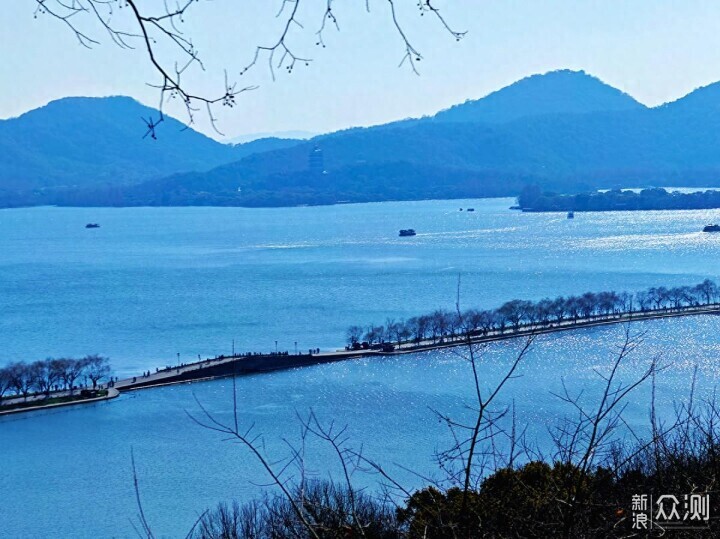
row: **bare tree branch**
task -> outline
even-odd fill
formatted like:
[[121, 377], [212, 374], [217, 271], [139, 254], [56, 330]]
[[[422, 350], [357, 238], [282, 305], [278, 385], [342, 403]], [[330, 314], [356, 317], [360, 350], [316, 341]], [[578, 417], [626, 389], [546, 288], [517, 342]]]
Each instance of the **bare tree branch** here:
[[[195, 123], [195, 113], [204, 108], [211, 126], [220, 135], [213, 106], [234, 107], [238, 95], [257, 88], [255, 84], [241, 86], [229, 79], [226, 69], [223, 89], [212, 96], [191, 90], [185, 76], [194, 65], [204, 73], [205, 66], [192, 39], [180, 29], [188, 15], [199, 16], [192, 7], [199, 4], [199, 0], [176, 0], [175, 4], [164, 0], [162, 10], [156, 11], [136, 0], [35, 0], [34, 16], [47, 15], [59, 21], [69, 29], [84, 48], [91, 48], [100, 44], [100, 40], [91, 34], [92, 25], [99, 26], [115, 45], [123, 49], [144, 48], [151, 65], [161, 81], [149, 85], [159, 90], [159, 117], [144, 119], [147, 130], [144, 137], [157, 138], [157, 127], [164, 121], [163, 110], [167, 100], [180, 99], [184, 105], [187, 116], [187, 126]], [[239, 71], [239, 76], [244, 75], [266, 55], [272, 80], [276, 79], [276, 70], [282, 68], [291, 74], [297, 63], [309, 65], [313, 58], [295, 52], [289, 43], [292, 29], [296, 29], [303, 33], [304, 27], [299, 18], [299, 9], [306, 4], [305, 0], [282, 0], [277, 18], [286, 17], [279, 34], [270, 45], [256, 46], [251, 62]], [[405, 51], [401, 65], [407, 62], [413, 72], [418, 73], [415, 63], [423, 57], [411, 42], [399, 19], [394, 0], [388, 0], [394, 28], [402, 40]], [[320, 28], [315, 32], [315, 44], [325, 47], [323, 36], [327, 25], [331, 24], [339, 31], [340, 27], [333, 0], [325, 0]], [[420, 14], [430, 13], [437, 19], [442, 28], [458, 41], [466, 33], [453, 30], [430, 0], [420, 0]], [[177, 57], [174, 61], [161, 58], [160, 50], [175, 51]], [[366, 0], [366, 10], [370, 11], [370, 2]]]

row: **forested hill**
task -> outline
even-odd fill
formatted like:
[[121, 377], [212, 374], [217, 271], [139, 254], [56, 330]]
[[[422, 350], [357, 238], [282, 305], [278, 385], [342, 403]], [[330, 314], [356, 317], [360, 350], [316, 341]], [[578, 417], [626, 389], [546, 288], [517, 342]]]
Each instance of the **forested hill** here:
[[628, 111], [646, 108], [630, 96], [581, 71], [561, 70], [548, 75], [532, 75], [478, 100], [471, 100], [438, 113], [431, 118], [435, 121], [450, 122], [461, 122], [504, 123], [523, 118], [557, 114], [583, 114], [601, 111]]
[[[290, 148], [250, 156], [244, 160], [200, 174], [183, 174], [124, 190], [121, 204], [163, 205], [168, 204], [271, 205], [320, 204], [338, 202], [493, 196], [517, 196], [525, 185], [534, 184], [558, 192], [578, 192], [600, 188], [675, 185], [720, 185], [720, 112], [710, 96], [716, 89], [707, 87], [686, 98], [658, 108], [631, 106], [626, 110], [618, 110], [532, 115], [503, 123], [445, 122], [428, 119], [331, 134]], [[308, 157], [316, 146], [323, 151], [324, 174], [311, 172]]]
[[290, 146], [297, 142], [293, 140], [266, 139], [235, 146], [219, 143], [189, 128], [180, 122], [166, 115], [165, 121], [157, 127], [157, 139], [147, 136], [144, 119], [159, 117], [157, 112], [128, 97], [91, 98], [76, 97], [57, 100], [15, 118], [0, 121], [0, 190], [23, 190], [36, 188], [71, 187], [96, 187], [102, 185], [127, 185], [165, 176], [178, 172], [206, 171], [225, 163], [236, 161], [254, 152]]
[[[563, 71], [530, 77], [479, 100], [464, 103], [430, 117], [367, 128], [350, 129], [264, 152], [259, 152], [209, 170], [186, 162], [213, 157], [216, 148], [196, 153], [181, 144], [175, 173], [120, 187], [92, 186], [32, 193], [32, 203], [80, 205], [235, 205], [254, 206], [492, 196], [516, 196], [528, 183], [559, 192], [579, 192], [598, 188], [676, 185], [720, 186], [720, 84], [708, 86], [672, 103], [649, 109], [625, 94], [584, 73]], [[15, 204], [24, 203], [16, 193]]]

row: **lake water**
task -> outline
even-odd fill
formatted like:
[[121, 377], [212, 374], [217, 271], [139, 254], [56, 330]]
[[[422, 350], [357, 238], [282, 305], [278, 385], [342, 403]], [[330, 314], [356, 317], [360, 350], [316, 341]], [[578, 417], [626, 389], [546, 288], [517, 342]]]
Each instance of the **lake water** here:
[[[700, 232], [704, 223], [717, 221], [718, 211], [579, 213], [573, 221], [560, 214], [524, 214], [508, 210], [510, 199], [474, 201], [430, 201], [281, 209], [158, 208], [100, 209], [35, 208], [0, 211], [0, 362], [92, 353], [109, 355], [118, 376], [130, 375], [175, 361], [229, 352], [234, 338], [237, 350], [283, 349], [342, 346], [346, 326], [409, 317], [438, 307], [453, 307], [458, 273], [462, 275], [462, 301], [465, 306], [494, 307], [507, 300], [606, 290], [635, 290], [658, 285], [672, 286], [719, 278], [720, 236]], [[231, 404], [229, 380], [176, 386], [124, 395], [107, 404], [0, 419], [0, 463], [7, 494], [0, 497], [1, 535], [12, 537], [126, 537], [133, 534], [130, 519], [136, 518], [129, 450], [135, 451], [145, 507], [159, 536], [176, 537], [186, 530], [201, 511], [221, 500], [257, 496], [264, 478], [246, 452], [191, 423], [184, 410], [197, 411], [194, 394], [209, 409], [227, 419]], [[431, 474], [433, 450], [448, 446], [448, 434], [433, 416], [432, 408], [460, 415], [471, 394], [466, 363], [448, 351], [409, 356], [348, 362], [238, 379], [241, 421], [255, 424], [273, 455], [285, 454], [283, 437], [297, 438], [296, 412], [316, 411], [320, 417], [348, 424], [351, 437], [411, 487], [420, 484], [404, 467]], [[547, 439], [546, 427], [569, 411], [551, 393], [559, 389], [562, 376], [573, 389], [587, 388], [589, 400], [598, 386], [594, 368], [606, 366], [621, 335], [620, 328], [603, 328], [541, 338], [502, 400], [515, 400], [519, 416], [541, 443]], [[716, 359], [720, 350], [720, 317], [709, 316], [636, 324], [635, 329], [647, 331], [643, 348], [629, 362], [622, 376], [638, 374], [657, 353], [670, 366], [657, 381], [660, 406], [665, 411], [686, 394], [694, 365], [699, 365], [699, 391], [708, 393], [717, 383]], [[511, 342], [492, 346], [483, 361], [484, 382], [491, 386], [518, 346]], [[642, 426], [647, 420], [648, 389], [634, 393], [628, 412], [630, 424]], [[316, 470], [326, 469], [327, 449], [319, 445], [312, 450]], [[398, 238], [398, 229], [415, 227], [416, 237]], [[99, 222], [102, 228], [85, 230], [87, 222]], [[361, 483], [373, 484], [373, 478], [358, 477]], [[472, 205], [474, 213], [457, 211]]]

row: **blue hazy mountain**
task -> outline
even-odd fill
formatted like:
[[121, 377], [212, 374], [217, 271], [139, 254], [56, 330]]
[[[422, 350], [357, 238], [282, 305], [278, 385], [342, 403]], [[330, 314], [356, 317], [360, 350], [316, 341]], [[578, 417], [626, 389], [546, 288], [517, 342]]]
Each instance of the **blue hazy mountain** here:
[[142, 118], [158, 118], [158, 112], [127, 97], [113, 97], [101, 98], [71, 97], [58, 100], [14, 118], [0, 121], [0, 189], [19, 189], [45, 187], [114, 185], [135, 183], [183, 171], [202, 171], [243, 158], [251, 153], [291, 145], [296, 142], [276, 139], [255, 141], [248, 144], [231, 146], [219, 143], [191, 129], [187, 129], [182, 123], [168, 116], [157, 128], [157, 140], [145, 136], [146, 128]]
[[692, 115], [700, 113], [704, 114], [709, 113], [715, 114], [720, 112], [720, 82], [716, 82], [703, 87], [698, 88], [687, 95], [675, 101], [660, 105], [657, 109], [666, 113], [681, 114], [688, 114]]
[[318, 135], [317, 133], [299, 130], [293, 130], [289, 131], [272, 132], [252, 133], [237, 136], [226, 142], [232, 144], [244, 144], [246, 143], [264, 139], [283, 139], [306, 140], [310, 139]]
[[[191, 159], [204, 160], [208, 155], [184, 145], [186, 155], [173, 173], [112, 191], [98, 186], [47, 196], [33, 202], [78, 205], [286, 205], [378, 200], [518, 195], [524, 186], [533, 182], [547, 189], [569, 192], [601, 187], [657, 185], [720, 185], [720, 86], [714, 85], [699, 89], [676, 101], [656, 108], [647, 108], [623, 93], [582, 72], [561, 71], [527, 78], [484, 98], [456, 106], [433, 117], [397, 122], [376, 127], [351, 129], [248, 155], [203, 171], [198, 164], [186, 165]], [[322, 170], [314, 169], [309, 157], [318, 147], [322, 153]], [[215, 152], [214, 141], [204, 141]], [[28, 203], [17, 199], [13, 204]]]
[[[547, 132], [557, 120], [560, 134], [565, 130], [564, 122], [583, 122], [586, 114], [611, 115], [618, 111], [628, 113], [648, 111], [646, 107], [621, 92], [582, 72], [560, 71], [530, 77], [478, 100], [467, 102], [428, 118], [409, 120], [368, 128], [354, 128], [318, 137], [290, 148], [256, 155], [213, 172], [241, 178], [259, 178], [271, 174], [305, 171], [308, 165], [308, 153], [318, 144], [324, 152], [324, 163], [329, 170], [350, 165], [377, 163], [404, 162], [471, 169], [475, 167], [501, 169], [509, 167], [515, 169], [546, 165], [561, 166], [564, 159], [546, 153], [543, 140], [529, 142], [533, 135], [523, 126], [525, 122], [541, 122], [542, 135], [554, 138]], [[453, 116], [467, 121], [443, 121], [451, 111]], [[482, 114], [489, 121], [470, 121], [472, 117]], [[550, 97], [553, 91], [558, 92], [555, 99]]]
[[604, 83], [597, 78], [580, 71], [561, 70], [527, 77], [477, 100], [470, 100], [442, 111], [433, 116], [433, 120], [447, 122], [503, 123], [533, 116], [563, 114], [582, 114], [598, 112], [639, 110], [646, 107], [630, 96]]

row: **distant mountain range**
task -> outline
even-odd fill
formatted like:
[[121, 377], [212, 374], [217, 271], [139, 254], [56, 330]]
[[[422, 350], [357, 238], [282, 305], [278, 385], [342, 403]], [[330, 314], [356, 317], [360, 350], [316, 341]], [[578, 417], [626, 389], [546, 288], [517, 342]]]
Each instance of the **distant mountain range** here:
[[469, 101], [438, 113], [431, 119], [443, 122], [469, 122], [493, 124], [505, 123], [524, 118], [561, 114], [585, 114], [599, 112], [642, 110], [646, 107], [630, 96], [583, 72], [564, 70], [542, 75], [533, 75], [492, 93], [481, 99]]
[[63, 98], [14, 118], [0, 121], [0, 189], [17, 189], [59, 187], [93, 187], [136, 183], [180, 172], [209, 170], [219, 165], [236, 161], [254, 152], [286, 147], [297, 142], [274, 138], [233, 146], [219, 143], [191, 129], [173, 118], [165, 116], [165, 121], [157, 127], [157, 141], [145, 136], [146, 131], [142, 119], [158, 118], [157, 111], [144, 106], [129, 97], [87, 98]]
[[458, 105], [428, 117], [406, 120], [369, 128], [356, 128], [314, 138], [308, 141], [270, 139], [237, 146], [222, 145], [172, 121], [167, 122], [157, 141], [143, 140], [137, 119], [153, 112], [127, 98], [61, 100], [0, 125], [0, 189], [12, 186], [12, 195], [0, 193], [0, 204], [47, 203], [74, 205], [232, 205], [255, 206], [333, 203], [337, 202], [518, 195], [525, 185], [537, 184], [546, 189], [570, 193], [600, 187], [658, 185], [720, 185], [720, 83], [702, 88], [675, 102], [650, 109], [585, 72], [559, 71], [527, 78], [483, 98]]

